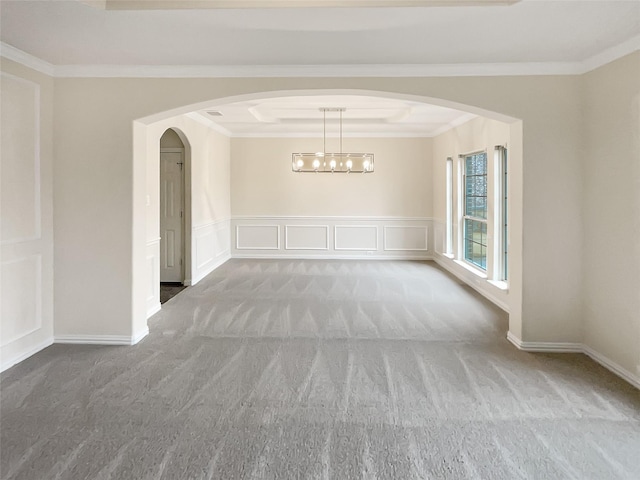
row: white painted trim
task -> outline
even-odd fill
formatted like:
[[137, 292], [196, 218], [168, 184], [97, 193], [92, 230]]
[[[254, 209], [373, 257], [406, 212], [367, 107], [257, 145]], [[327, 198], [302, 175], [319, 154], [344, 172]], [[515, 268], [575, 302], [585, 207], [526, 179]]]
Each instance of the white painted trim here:
[[[216, 269], [226, 262], [232, 257], [228, 251], [226, 252], [228, 253], [221, 258], [216, 257], [217, 261], [211, 264], [211, 266], [207, 268], [204, 272], [202, 272], [197, 276], [192, 279], [185, 280], [184, 285], [187, 286], [191, 286], [195, 285], [207, 276]], [[247, 258], [257, 258], [259, 257], [250, 256]]]
[[351, 254], [339, 255], [323, 255], [297, 254], [274, 254], [272, 255], [233, 253], [230, 258], [247, 259], [277, 259], [300, 260], [350, 260], [389, 261], [393, 260], [400, 261], [433, 261], [432, 256], [427, 254], [423, 256], [413, 255], [404, 255], [400, 256], [386, 255], [370, 255], [366, 254], [355, 255]]
[[640, 390], [640, 377], [627, 370], [603, 355], [586, 345], [583, 345], [583, 353], [610, 371], [628, 382], [638, 389]]
[[192, 226], [192, 230], [195, 231], [206, 228], [218, 225], [223, 223], [230, 222], [230, 218], [226, 218], [224, 219], [216, 220], [206, 223]]
[[[468, 282], [466, 278], [459, 272], [454, 268], [452, 266], [450, 262], [444, 262], [442, 257], [438, 256], [434, 256], [433, 260], [440, 266], [453, 275], [465, 284], [473, 289], [481, 295], [508, 313], [510, 312], [510, 307], [504, 302], [485, 290], [479, 288], [479, 286]], [[456, 266], [459, 263], [455, 262]]]
[[26, 84], [34, 89], [33, 99], [34, 103], [34, 136], [33, 140], [34, 146], [34, 156], [33, 160], [34, 168], [34, 220], [34, 234], [30, 236], [13, 238], [1, 241], [1, 245], [7, 245], [21, 243], [34, 242], [42, 239], [42, 201], [41, 166], [42, 161], [41, 156], [41, 117], [40, 113], [41, 107], [41, 88], [40, 84], [6, 72], [0, 72], [0, 77], [7, 77], [19, 83]]
[[565, 342], [524, 342], [509, 331], [507, 334], [507, 339], [519, 349], [528, 352], [547, 352], [570, 353], [583, 353], [583, 347], [581, 343]]
[[4, 42], [0, 42], [0, 56], [41, 73], [51, 76], [56, 76], [56, 67], [52, 64], [45, 61], [35, 56], [25, 52]]
[[[383, 228], [383, 251], [429, 251], [428, 245], [429, 229], [427, 225], [390, 225], [392, 226], [385, 225]], [[425, 238], [425, 248], [415, 248], [411, 249], [401, 248], [387, 248], [387, 229], [405, 229], [407, 228], [415, 228], [424, 230]]]
[[465, 269], [481, 279], [487, 280], [488, 277], [487, 273], [476, 267], [472, 264], [466, 261], [462, 260], [454, 259], [454, 263]]
[[134, 345], [134, 337], [126, 335], [61, 335], [54, 337], [54, 343], [59, 344], [75, 344], [98, 345]]
[[605, 356], [586, 345], [578, 343], [566, 342], [524, 342], [509, 331], [507, 334], [507, 339], [520, 350], [535, 353], [547, 352], [548, 353], [583, 353], [602, 366], [616, 375], [629, 383], [636, 388], [640, 390], [640, 377], [627, 370]]
[[[379, 247], [379, 243], [378, 238], [379, 234], [379, 230], [377, 225], [334, 225], [334, 251], [378, 251]], [[338, 228], [375, 228], [375, 237], [376, 241], [375, 244], [375, 248], [360, 247], [350, 248], [338, 247]]]
[[[330, 247], [329, 246], [329, 235], [330, 229], [329, 225], [294, 225], [284, 224], [285, 242], [284, 250], [317, 250], [328, 251]], [[288, 242], [288, 227], [297, 228], [324, 228], [326, 233], [326, 247], [315, 247], [299, 248], [289, 247]]]
[[[0, 56], [16, 62], [50, 76], [61, 78], [264, 78], [287, 77], [303, 78], [312, 77], [384, 77], [388, 78], [415, 77], [464, 77], [509, 76], [570, 75], [581, 75], [607, 64], [640, 49], [640, 37], [634, 37], [581, 61], [555, 62], [505, 63], [423, 64], [313, 65], [110, 65], [54, 65], [0, 41]], [[225, 133], [217, 125], [218, 132]]]
[[161, 237], [158, 237], [158, 238], [150, 240], [148, 240], [146, 245], [148, 246], [152, 246], [157, 244], [160, 243], [161, 239]]
[[582, 64], [583, 70], [579, 73], [586, 73], [596, 69], [634, 52], [640, 50], [640, 34], [617, 45], [607, 49], [583, 61]]
[[138, 343], [149, 334], [149, 329], [146, 325], [143, 329], [138, 332], [133, 334], [131, 338], [131, 342], [130, 345], [134, 345]]
[[[244, 224], [242, 225], [236, 225], [236, 243], [235, 248], [238, 250], [280, 250], [281, 243], [280, 232], [280, 225], [275, 225], [267, 224], [263, 225], [257, 224]], [[276, 227], [277, 231], [277, 247], [239, 247], [239, 227]]]
[[403, 64], [335, 65], [187, 65], [183, 66], [163, 65], [60, 65], [55, 67], [55, 76], [63, 78], [87, 77], [92, 78], [273, 78], [284, 77], [289, 78], [376, 77], [395, 78], [418, 77], [464, 77], [489, 76], [579, 75], [584, 72], [583, 62], [541, 62], [539, 63], [498, 63], [476, 64]]
[[28, 350], [16, 356], [11, 358], [3, 363], [0, 368], [0, 372], [3, 372], [8, 369], [23, 361], [53, 344], [54, 342], [53, 336], [34, 346]]
[[231, 217], [231, 221], [254, 220], [261, 220], [280, 221], [295, 220], [316, 221], [321, 220], [330, 222], [333, 221], [364, 221], [373, 222], [378, 221], [382, 222], [389, 221], [396, 221], [400, 222], [405, 221], [424, 221], [426, 222], [434, 220], [430, 217], [402, 217], [380, 216], [317, 216], [313, 215], [307, 216], [272, 216], [262, 215], [248, 216], [236, 215]]
[[152, 306], [152, 307], [148, 309], [147, 314], [147, 319], [148, 319], [157, 313], [161, 310], [161, 303], [159, 302], [158, 302]]

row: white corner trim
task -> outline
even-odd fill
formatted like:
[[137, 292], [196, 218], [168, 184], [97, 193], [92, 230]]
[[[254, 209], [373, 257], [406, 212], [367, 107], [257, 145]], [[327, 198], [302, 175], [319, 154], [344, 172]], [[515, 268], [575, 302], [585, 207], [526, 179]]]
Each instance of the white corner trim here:
[[0, 56], [15, 62], [39, 72], [51, 76], [55, 76], [56, 72], [56, 67], [52, 64], [45, 61], [35, 56], [25, 52], [6, 43], [0, 41]]
[[51, 337], [34, 346], [28, 350], [7, 360], [3, 362], [0, 368], [0, 372], [4, 372], [6, 370], [23, 361], [44, 349], [48, 347], [54, 343], [53, 337]]
[[144, 325], [146, 326], [141, 330], [137, 332], [131, 337], [131, 341], [130, 345], [134, 345], [138, 343], [149, 334], [149, 330], [148, 326]]
[[559, 342], [524, 342], [509, 331], [506, 338], [520, 350], [534, 353], [536, 352], [559, 353], [583, 353], [602, 366], [640, 390], [640, 378], [590, 347], [581, 343]]
[[147, 314], [147, 319], [148, 319], [157, 313], [161, 310], [161, 303], [159, 302], [158, 302], [152, 306], [152, 307], [148, 309]]

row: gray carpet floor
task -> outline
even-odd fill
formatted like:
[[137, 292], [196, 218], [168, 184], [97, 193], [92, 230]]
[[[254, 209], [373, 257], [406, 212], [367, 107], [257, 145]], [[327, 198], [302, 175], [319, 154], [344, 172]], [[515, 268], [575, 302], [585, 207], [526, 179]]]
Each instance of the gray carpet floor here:
[[507, 317], [503, 312], [429, 262], [403, 262], [231, 260], [197, 285], [168, 301], [149, 322], [151, 334], [134, 347], [53, 345], [1, 375], [1, 479], [463, 479], [640, 479], [640, 392], [581, 354], [530, 354], [519, 351], [506, 341]]

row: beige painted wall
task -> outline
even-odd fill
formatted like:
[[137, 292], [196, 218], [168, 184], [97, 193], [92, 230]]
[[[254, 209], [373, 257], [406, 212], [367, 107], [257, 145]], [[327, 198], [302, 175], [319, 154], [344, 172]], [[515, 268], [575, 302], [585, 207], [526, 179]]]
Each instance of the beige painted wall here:
[[53, 255], [53, 147], [52, 143], [53, 117], [53, 79], [7, 60], [0, 61], [0, 109], [2, 116], [0, 120], [1, 204], [2, 229], [0, 294], [1, 312], [0, 322], [1, 368], [4, 369], [52, 343], [54, 334], [53, 311], [54, 280]]
[[[348, 152], [374, 153], [375, 171], [369, 174], [321, 174], [293, 172], [291, 166], [291, 153], [312, 153], [323, 149], [323, 138], [233, 138], [231, 142], [232, 156], [231, 186], [232, 214], [239, 216], [348, 216], [431, 217], [431, 140], [426, 138], [343, 138], [343, 151]], [[330, 152], [337, 139], [327, 139], [327, 147]]]
[[[69, 328], [98, 332], [105, 331], [130, 333], [133, 324], [145, 317], [145, 309], [132, 301], [144, 295], [139, 277], [143, 277], [146, 233], [146, 168], [139, 160], [140, 144], [133, 145], [132, 121], [142, 119], [135, 126], [136, 131], [152, 122], [192, 110], [210, 100], [248, 94], [282, 95], [285, 91], [299, 94], [324, 93], [382, 92], [386, 96], [400, 95], [435, 103], [452, 102], [476, 113], [488, 111], [523, 120], [524, 138], [523, 241], [523, 282], [522, 339], [526, 341], [578, 341], [582, 338], [579, 325], [581, 273], [581, 178], [576, 173], [580, 166], [580, 78], [569, 76], [537, 76], [531, 77], [390, 78], [150, 79], [104, 79], [56, 78], [56, 167], [57, 189], [56, 240], [61, 247], [77, 253], [72, 258], [59, 255], [59, 280], [82, 301], [73, 303], [66, 298], [56, 298], [56, 310]], [[105, 303], [103, 297], [118, 299]]]
[[584, 146], [583, 153], [584, 185], [582, 194], [583, 214], [585, 229], [583, 259], [584, 342], [591, 348], [615, 362], [633, 374], [640, 376], [640, 115], [640, 54], [638, 52], [584, 75]]

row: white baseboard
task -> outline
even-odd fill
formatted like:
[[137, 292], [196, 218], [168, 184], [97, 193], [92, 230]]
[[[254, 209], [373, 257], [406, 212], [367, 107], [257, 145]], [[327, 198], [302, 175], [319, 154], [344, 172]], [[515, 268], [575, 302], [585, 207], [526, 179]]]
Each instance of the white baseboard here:
[[[54, 337], [54, 343], [59, 344], [74, 344], [97, 345], [132, 345], [140, 341], [136, 337], [124, 335], [60, 335]], [[142, 335], [141, 339], [146, 335]]]
[[222, 255], [208, 267], [192, 279], [185, 280], [184, 285], [191, 286], [195, 285], [216, 269], [222, 265], [232, 257], [228, 251], [227, 253]]
[[508, 331], [507, 335], [507, 339], [519, 349], [528, 352], [546, 352], [551, 353], [555, 352], [560, 353], [584, 353], [583, 345], [579, 343], [565, 342], [524, 342]]
[[144, 326], [146, 327], [144, 328], [138, 332], [135, 333], [131, 338], [130, 345], [134, 345], [141, 341], [144, 338], [149, 334], [149, 330], [148, 326]]
[[156, 302], [158, 303], [154, 305], [148, 310], [147, 315], [147, 319], [159, 312], [161, 309], [161, 304], [160, 302]]
[[4, 372], [4, 371], [25, 360], [31, 356], [35, 354], [48, 347], [54, 343], [54, 338], [49, 338], [44, 341], [38, 344], [26, 351], [2, 363], [0, 368], [0, 372]]
[[397, 260], [420, 261], [430, 261], [434, 259], [430, 254], [420, 255], [395, 256], [391, 255], [369, 255], [365, 254], [357, 255], [327, 255], [291, 254], [240, 254], [234, 253], [230, 258], [245, 259], [258, 259], [299, 260], [386, 260]]
[[640, 377], [620, 366], [603, 355], [597, 352], [588, 346], [583, 345], [583, 353], [601, 365], [628, 382], [638, 389], [640, 390]]
[[527, 352], [568, 353], [583, 353], [602, 366], [626, 381], [640, 390], [640, 378], [619, 365], [608, 358], [589, 347], [581, 343], [559, 342], [523, 342], [509, 331], [506, 338], [519, 349]]

